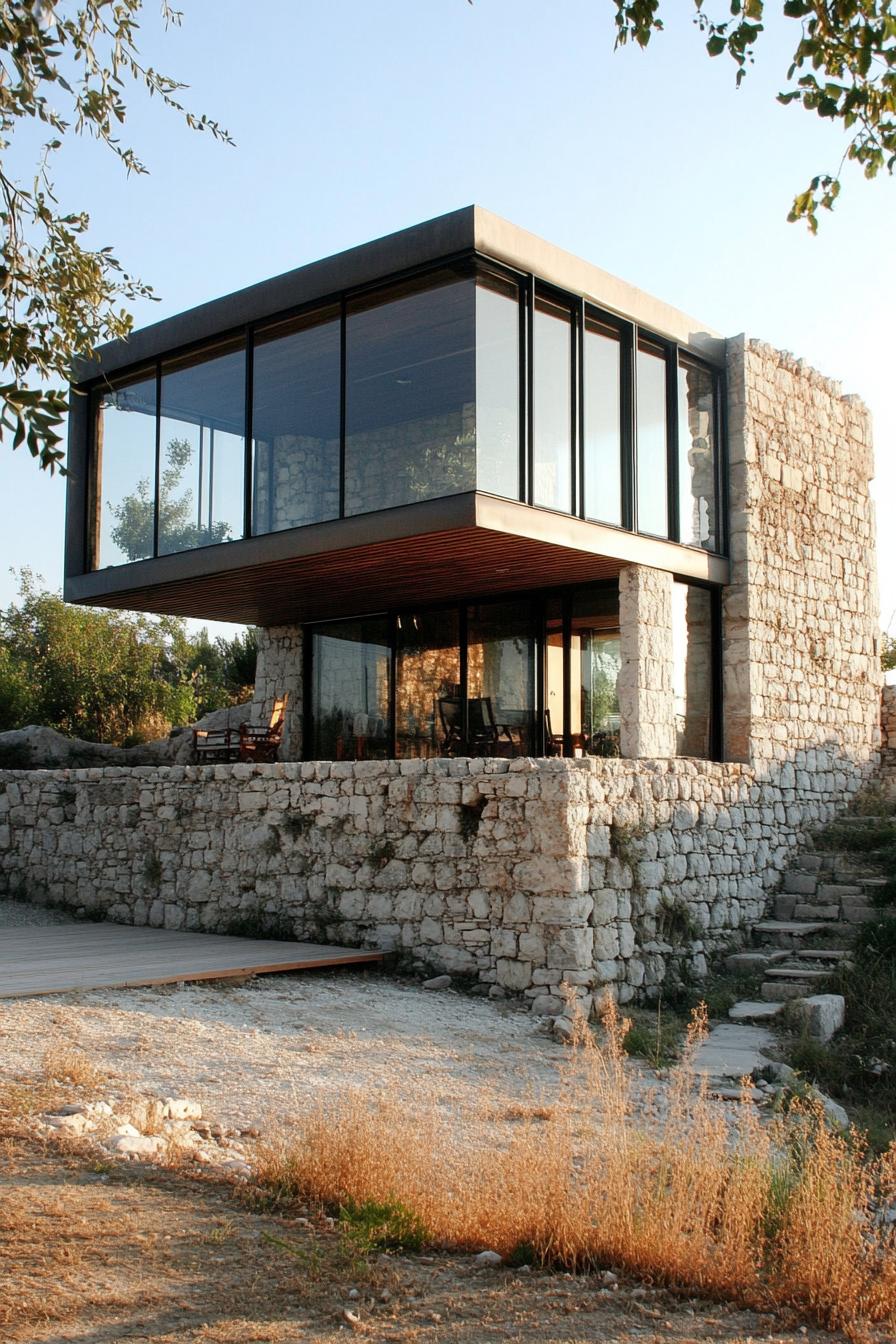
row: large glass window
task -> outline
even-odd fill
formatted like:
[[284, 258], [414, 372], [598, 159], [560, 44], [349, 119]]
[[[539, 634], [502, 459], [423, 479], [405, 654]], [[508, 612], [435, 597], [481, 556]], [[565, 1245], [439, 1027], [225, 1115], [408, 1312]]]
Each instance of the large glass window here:
[[710, 591], [697, 585], [675, 582], [673, 588], [672, 632], [673, 636], [673, 685], [676, 723], [677, 755], [711, 759], [713, 751], [713, 605]]
[[666, 385], [666, 363], [664, 350], [639, 340], [637, 359], [637, 531], [663, 537], [668, 536]]
[[692, 361], [681, 358], [678, 372], [680, 542], [713, 550], [718, 548], [716, 509], [715, 418], [715, 377], [709, 369]]
[[572, 600], [570, 644], [571, 681], [570, 704], [572, 745], [574, 753], [604, 756], [619, 756], [620, 714], [618, 692], [618, 682], [621, 666], [618, 588], [614, 584], [576, 592]]
[[329, 310], [255, 333], [254, 337], [252, 431], [253, 444], [252, 529], [255, 534], [281, 530], [339, 517], [340, 501], [340, 323], [338, 310]]
[[480, 276], [476, 289], [476, 459], [477, 489], [518, 500], [520, 492], [519, 355], [519, 290], [515, 283], [491, 276]]
[[584, 347], [584, 427], [585, 449], [584, 482], [586, 517], [618, 526], [622, 524], [621, 439], [621, 340], [618, 331], [589, 317], [585, 324]]
[[467, 643], [469, 722], [468, 754], [532, 755], [536, 748], [535, 723], [535, 646], [532, 603], [526, 600], [477, 604], [469, 607], [467, 613]]
[[398, 757], [427, 757], [450, 754], [462, 754], [458, 750], [462, 733], [459, 615], [457, 609], [443, 609], [402, 614], [398, 619], [396, 633], [397, 655], [396, 686], [396, 746]]
[[312, 758], [326, 760], [356, 760], [386, 758], [390, 752], [389, 722], [391, 647], [388, 620], [384, 617], [371, 617], [360, 620], [330, 623], [314, 629], [312, 639]]
[[98, 553], [94, 562], [98, 568], [147, 558], [153, 556], [155, 505], [156, 408], [156, 377], [154, 372], [98, 392], [95, 397], [94, 475], [96, 499]]
[[452, 278], [440, 284], [430, 279], [427, 288], [409, 287], [390, 298], [365, 299], [349, 306], [346, 334], [345, 511], [352, 515], [476, 489], [476, 385], [474, 280]]
[[533, 389], [533, 483], [532, 496], [534, 504], [567, 512], [572, 511], [571, 436], [572, 431], [571, 334], [571, 314], [567, 309], [540, 296], [536, 301], [533, 338], [533, 367], [531, 373]]
[[241, 538], [243, 534], [245, 461], [244, 440], [245, 408], [245, 348], [241, 341], [167, 363], [162, 366], [160, 420], [159, 554], [165, 554]]

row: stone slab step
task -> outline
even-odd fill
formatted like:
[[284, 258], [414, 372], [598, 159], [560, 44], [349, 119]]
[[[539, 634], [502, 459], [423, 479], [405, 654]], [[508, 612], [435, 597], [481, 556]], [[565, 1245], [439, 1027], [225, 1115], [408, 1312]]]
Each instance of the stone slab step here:
[[794, 965], [788, 965], [780, 967], [771, 967], [766, 973], [769, 980], [792, 981], [799, 981], [809, 983], [827, 979], [830, 974], [829, 970], [812, 968]]
[[810, 921], [766, 919], [753, 926], [753, 934], [755, 939], [769, 942], [778, 947], [792, 947], [795, 942], [814, 935], [829, 927], [828, 923], [821, 921]]
[[737, 1080], [768, 1064], [769, 1060], [762, 1052], [774, 1045], [774, 1038], [769, 1029], [733, 1022], [716, 1025], [696, 1053], [694, 1063], [695, 1072], [715, 1078], [729, 1078]]
[[763, 1000], [780, 1005], [792, 999], [804, 998], [812, 995], [818, 983], [799, 980], [770, 980], [763, 982], [760, 993]]
[[728, 1016], [733, 1022], [759, 1022], [772, 1020], [782, 1012], [783, 1004], [779, 1002], [757, 1001], [744, 1000], [736, 1003], [729, 1009]]
[[822, 921], [830, 922], [838, 920], [840, 915], [840, 905], [839, 900], [833, 903], [826, 904], [816, 903], [796, 903], [793, 914], [795, 920]]
[[799, 959], [822, 962], [841, 963], [850, 961], [850, 950], [843, 948], [800, 948], [795, 950], [794, 955]]

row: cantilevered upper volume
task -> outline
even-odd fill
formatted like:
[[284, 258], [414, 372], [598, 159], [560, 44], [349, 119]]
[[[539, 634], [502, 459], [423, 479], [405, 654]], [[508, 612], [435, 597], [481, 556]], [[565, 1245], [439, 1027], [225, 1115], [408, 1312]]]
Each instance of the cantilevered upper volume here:
[[101, 349], [76, 371], [70, 424], [65, 596], [71, 601], [269, 625], [609, 579], [631, 562], [708, 583], [728, 581], [723, 394], [724, 341], [704, 325], [478, 207], [470, 207], [308, 265], [154, 324]]

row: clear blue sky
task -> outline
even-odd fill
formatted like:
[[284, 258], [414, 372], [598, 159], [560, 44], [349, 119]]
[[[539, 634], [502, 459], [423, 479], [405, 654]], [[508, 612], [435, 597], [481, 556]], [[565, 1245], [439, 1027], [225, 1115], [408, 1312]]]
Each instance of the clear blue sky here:
[[[667, 29], [647, 52], [614, 49], [613, 0], [381, 0], [241, 0], [183, 0], [184, 28], [165, 34], [148, 0], [142, 47], [149, 63], [190, 83], [187, 104], [224, 122], [238, 143], [233, 150], [191, 133], [158, 105], [135, 96], [125, 136], [151, 168], [150, 177], [127, 179], [108, 153], [84, 141], [66, 152], [57, 177], [62, 205], [91, 211], [95, 243], [112, 245], [125, 266], [153, 285], [162, 302], [137, 307], [138, 325], [349, 246], [472, 202], [481, 204], [733, 335], [743, 331], [792, 351], [867, 400], [875, 416], [883, 622], [896, 630], [896, 418], [891, 328], [896, 310], [896, 183], [848, 174], [843, 200], [816, 238], [785, 220], [791, 197], [816, 172], [838, 166], [844, 138], [809, 114], [775, 104], [797, 33], [795, 22], [778, 18], [760, 46], [758, 64], [737, 92], [730, 61], [708, 60], [684, 0], [666, 0]], [[39, 474], [29, 457], [0, 451], [0, 604], [15, 592], [7, 567], [28, 564], [54, 586], [61, 582], [64, 485]]]

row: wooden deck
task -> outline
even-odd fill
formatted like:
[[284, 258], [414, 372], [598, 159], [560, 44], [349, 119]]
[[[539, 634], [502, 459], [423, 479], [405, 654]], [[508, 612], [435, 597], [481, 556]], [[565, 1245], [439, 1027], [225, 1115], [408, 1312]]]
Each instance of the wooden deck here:
[[298, 942], [263, 940], [127, 926], [108, 923], [78, 923], [45, 927], [0, 928], [0, 999], [90, 989], [142, 986], [381, 962], [383, 953]]

